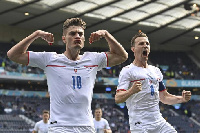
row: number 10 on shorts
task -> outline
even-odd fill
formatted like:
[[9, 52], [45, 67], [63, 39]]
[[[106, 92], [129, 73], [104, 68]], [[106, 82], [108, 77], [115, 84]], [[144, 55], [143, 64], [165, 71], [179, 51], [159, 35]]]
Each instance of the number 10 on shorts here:
[[81, 77], [79, 76], [72, 76], [73, 82], [73, 88], [76, 89], [76, 88], [81, 89], [82, 86], [81, 81]]

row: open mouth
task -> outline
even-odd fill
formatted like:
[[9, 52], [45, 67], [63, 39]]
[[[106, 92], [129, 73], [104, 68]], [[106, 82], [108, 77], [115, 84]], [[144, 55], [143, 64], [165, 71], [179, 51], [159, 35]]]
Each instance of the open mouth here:
[[143, 51], [142, 55], [145, 56], [147, 56], [147, 51]]
[[74, 43], [77, 44], [81, 44], [81, 41], [79, 40], [75, 40]]

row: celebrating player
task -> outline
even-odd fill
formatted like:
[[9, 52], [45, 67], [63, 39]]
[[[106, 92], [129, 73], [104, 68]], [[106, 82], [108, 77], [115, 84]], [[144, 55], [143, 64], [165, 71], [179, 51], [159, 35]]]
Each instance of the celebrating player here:
[[129, 121], [131, 133], [176, 133], [175, 129], [163, 118], [160, 112], [159, 107], [159, 99], [163, 103], [168, 105], [186, 102], [190, 100], [191, 96], [191, 91], [183, 91], [181, 96], [177, 96], [169, 94], [166, 89], [162, 81], [163, 80], [163, 76], [161, 72], [157, 67], [147, 64], [148, 58], [150, 51], [150, 44], [147, 36], [142, 31], [133, 37], [131, 43], [131, 49], [134, 53], [135, 58], [133, 62], [129, 65], [123, 68], [120, 74], [119, 79], [119, 83], [115, 97], [116, 103], [121, 103], [126, 101], [127, 109], [128, 107]]
[[128, 54], [120, 44], [108, 31], [104, 30], [99, 30], [92, 33], [89, 39], [89, 43], [100, 40], [100, 38], [105, 38], [110, 48], [110, 52], [104, 52], [100, 53], [94, 52], [86, 52], [82, 55], [80, 55], [80, 51], [84, 46], [85, 37], [84, 35], [84, 31], [86, 27], [86, 23], [82, 19], [78, 18], [73, 18], [65, 20], [63, 27], [63, 34], [62, 39], [66, 46], [66, 51], [62, 54], [58, 54], [54, 52], [36, 52], [26, 51], [31, 43], [38, 38], [41, 38], [48, 42], [51, 46], [54, 41], [53, 34], [44, 31], [38, 30], [34, 32], [30, 35], [21, 41], [10, 49], [7, 54], [11, 60], [21, 64], [26, 64], [30, 66], [38, 67], [44, 70], [46, 74], [47, 78], [48, 90], [50, 94], [50, 124], [49, 133], [77, 132], [84, 133], [95, 133], [94, 127], [91, 108], [91, 104], [93, 92], [93, 89], [97, 72], [98, 71], [108, 66], [113, 66], [119, 64], [123, 62], [128, 58]]

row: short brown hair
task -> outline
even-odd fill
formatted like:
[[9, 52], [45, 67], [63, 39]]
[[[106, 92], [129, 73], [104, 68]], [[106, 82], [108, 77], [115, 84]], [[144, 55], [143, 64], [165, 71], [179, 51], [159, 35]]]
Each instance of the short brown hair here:
[[147, 37], [148, 38], [146, 34], [142, 32], [139, 32], [132, 38], [131, 43], [131, 47], [135, 46], [135, 39], [138, 37]]
[[103, 110], [99, 107], [98, 106], [95, 110], [95, 111], [98, 110]]
[[43, 110], [43, 114], [48, 113], [49, 115], [49, 111], [47, 110]]
[[63, 33], [64, 31], [64, 30], [70, 27], [71, 26], [79, 26], [83, 28], [84, 30], [86, 27], [86, 23], [80, 18], [71, 18], [69, 19], [68, 19], [64, 22], [63, 27]]

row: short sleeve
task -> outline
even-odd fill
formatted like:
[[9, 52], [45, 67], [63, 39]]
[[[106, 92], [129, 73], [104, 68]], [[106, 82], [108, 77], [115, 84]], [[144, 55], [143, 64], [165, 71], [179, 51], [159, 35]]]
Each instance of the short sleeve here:
[[156, 72], [159, 78], [158, 80], [159, 82], [159, 90], [160, 92], [166, 90], [166, 86], [164, 84], [162, 80], [163, 80], [163, 75], [158, 67], [156, 67]]
[[157, 74], [159, 78], [159, 82], [163, 80], [163, 75], [158, 67], [154, 68], [156, 69], [156, 74]]
[[166, 90], [166, 88], [163, 82], [161, 80], [159, 83], [159, 90], [160, 92]]
[[124, 67], [120, 73], [119, 77], [118, 82], [117, 90], [124, 90], [122, 89], [128, 90], [129, 88], [129, 86], [131, 82], [129, 70], [128, 68]]
[[105, 120], [105, 126], [106, 124], [105, 129], [111, 129], [107, 120]]
[[102, 68], [106, 68], [107, 66], [107, 56], [105, 52], [100, 52], [102, 53], [95, 53], [94, 57], [95, 55], [95, 61], [98, 65], [98, 70], [99, 72]]
[[40, 123], [37, 122], [34, 127], [34, 131], [38, 131], [38, 124]]
[[47, 64], [48, 64], [49, 61], [52, 54], [52, 52], [35, 52], [29, 51], [29, 58], [28, 56], [29, 60], [28, 58], [29, 61], [28, 66], [37, 67], [42, 68], [40, 69], [45, 69]]

